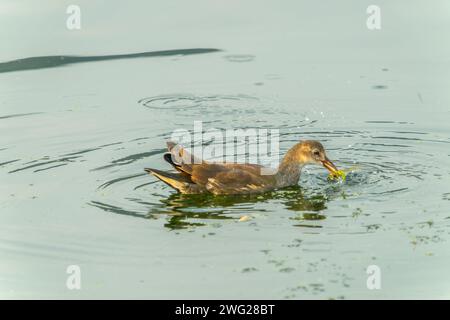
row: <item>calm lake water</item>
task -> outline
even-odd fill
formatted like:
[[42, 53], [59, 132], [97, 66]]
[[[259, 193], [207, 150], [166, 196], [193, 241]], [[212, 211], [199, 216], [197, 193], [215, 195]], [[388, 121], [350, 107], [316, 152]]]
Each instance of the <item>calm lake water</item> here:
[[[366, 25], [368, 1], [330, 2], [272, 1], [263, 5], [260, 1], [203, 1], [177, 1], [105, 2], [77, 1], [81, 10], [81, 30], [66, 29], [66, 9], [72, 2], [1, 1], [0, 41], [0, 298], [266, 298], [270, 299], [429, 298], [450, 298], [450, 80], [449, 2], [377, 1], [381, 9], [381, 30], [369, 30]], [[192, 130], [195, 120], [202, 120], [204, 128], [259, 128], [280, 129], [281, 155], [301, 138], [321, 140], [338, 167], [351, 170], [344, 184], [327, 181], [324, 168], [305, 167], [299, 187], [255, 197], [181, 196], [143, 171], [143, 167], [170, 168], [162, 159], [166, 141], [177, 128]], [[68, 265], [81, 267], [81, 290], [69, 290], [66, 285]], [[382, 282], [380, 290], [368, 290], [366, 269], [372, 265], [379, 267]], [[243, 216], [250, 216], [249, 221], [238, 221]]]

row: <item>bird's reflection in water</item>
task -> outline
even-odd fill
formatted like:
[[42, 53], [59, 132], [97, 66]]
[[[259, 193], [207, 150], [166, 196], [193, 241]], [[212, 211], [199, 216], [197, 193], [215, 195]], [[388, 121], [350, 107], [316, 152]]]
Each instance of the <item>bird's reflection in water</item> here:
[[[173, 230], [207, 225], [205, 220], [238, 220], [244, 213], [269, 212], [270, 210], [261, 207], [260, 203], [277, 202], [284, 205], [285, 209], [302, 213], [291, 218], [297, 221], [312, 220], [321, 220], [326, 219], [324, 215], [318, 213], [326, 208], [326, 204], [327, 198], [323, 195], [319, 195], [304, 197], [302, 190], [298, 185], [280, 190], [256, 195], [221, 195], [217, 196], [209, 194], [173, 194], [167, 198], [160, 200], [161, 205], [153, 206], [147, 216], [155, 218], [160, 215], [166, 215], [168, 219], [165, 227]], [[297, 226], [309, 227], [309, 225], [302, 224]]]

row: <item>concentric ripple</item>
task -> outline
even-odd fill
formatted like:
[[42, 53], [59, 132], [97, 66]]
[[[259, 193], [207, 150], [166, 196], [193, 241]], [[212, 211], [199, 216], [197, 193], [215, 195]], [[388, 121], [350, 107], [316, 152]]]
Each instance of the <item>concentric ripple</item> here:
[[273, 114], [277, 111], [272, 107], [267, 105], [265, 102], [258, 98], [244, 94], [230, 95], [219, 94], [205, 95], [181, 94], [169, 94], [167, 95], [161, 95], [144, 98], [138, 101], [138, 104], [150, 109], [157, 110], [169, 110], [174, 117], [182, 117], [203, 118], [207, 122], [215, 122], [210, 119], [220, 116], [221, 117], [232, 118], [251, 117], [260, 113]]
[[[44, 176], [66, 173], [72, 178], [75, 171], [81, 179], [87, 179], [91, 188], [88, 204], [105, 212], [149, 219], [164, 220], [166, 228], [173, 229], [220, 225], [238, 221], [243, 216], [248, 216], [257, 221], [268, 219], [292, 219], [292, 226], [320, 229], [326, 225], [330, 217], [351, 219], [355, 216], [365, 216], [369, 225], [381, 225], [386, 228], [402, 225], [406, 218], [409, 222], [421, 224], [424, 218], [417, 214], [423, 212], [442, 212], [442, 205], [448, 205], [450, 191], [443, 183], [450, 172], [450, 160], [445, 150], [449, 148], [450, 138], [440, 133], [426, 131], [407, 121], [391, 121], [369, 120], [347, 124], [345, 128], [339, 126], [335, 119], [325, 117], [314, 109], [300, 108], [246, 95], [220, 95], [171, 94], [150, 97], [138, 101], [151, 112], [173, 113], [173, 122], [167, 124], [164, 131], [146, 131], [146, 136], [139, 135], [126, 139], [86, 145], [35, 158], [3, 157], [0, 162], [0, 170], [11, 175], [29, 174]], [[289, 148], [300, 140], [309, 139], [319, 140], [323, 143], [329, 156], [339, 168], [348, 172], [345, 182], [328, 181], [326, 169], [315, 166], [306, 166], [303, 170], [299, 187], [271, 192], [263, 195], [216, 197], [205, 195], [186, 196], [177, 194], [169, 187], [144, 172], [143, 168], [171, 169], [162, 159], [165, 141], [180, 123], [189, 130], [195, 120], [203, 120], [204, 131], [213, 126], [220, 129], [237, 128], [255, 128], [278, 129], [280, 133], [280, 159]], [[428, 188], [442, 188], [437, 198], [423, 192]], [[215, 141], [195, 141], [196, 145], [221, 144]], [[374, 218], [378, 214], [389, 216], [392, 220], [381, 220]], [[442, 222], [446, 218], [440, 214], [434, 218]]]
[[196, 108], [214, 108], [219, 109], [222, 107], [229, 107], [242, 108], [243, 100], [247, 103], [257, 101], [257, 98], [246, 95], [212, 95], [198, 96], [190, 94], [175, 94], [171, 95], [163, 95], [145, 98], [138, 101], [141, 104], [150, 109], [161, 109], [180, 110]]
[[[418, 210], [411, 200], [423, 196], [423, 182], [438, 182], [444, 174], [442, 158], [438, 159], [434, 151], [437, 145], [447, 145], [450, 141], [447, 137], [436, 134], [411, 130], [408, 123], [396, 124], [375, 122], [363, 124], [365, 130], [358, 130], [358, 125], [352, 130], [339, 129], [331, 130], [323, 130], [325, 120], [315, 119], [307, 121], [292, 120], [284, 122], [280, 130], [282, 138], [280, 156], [284, 154], [288, 148], [301, 139], [314, 139], [322, 141], [328, 152], [339, 168], [347, 171], [347, 178], [345, 182], [335, 182], [327, 180], [327, 172], [323, 168], [312, 166], [304, 167], [299, 188], [271, 192], [263, 195], [215, 197], [207, 195], [178, 195], [169, 187], [146, 174], [124, 170], [119, 173], [112, 171], [109, 178], [99, 185], [97, 193], [103, 195], [92, 200], [89, 204], [109, 212], [151, 219], [166, 218], [165, 226], [171, 229], [187, 228], [224, 223], [237, 220], [244, 215], [264, 219], [275, 213], [280, 218], [280, 210], [289, 216], [294, 215], [295, 226], [320, 228], [329, 216], [350, 218], [360, 214], [358, 210], [336, 210], [336, 206], [348, 207], [348, 203], [357, 203], [362, 207], [370, 203], [374, 211], [366, 214], [377, 212], [377, 203], [392, 204], [390, 211], [385, 209], [379, 211], [400, 214], [406, 210]], [[220, 105], [236, 102], [236, 108], [242, 100], [227, 97], [223, 100], [217, 96], [200, 97], [192, 96], [180, 96], [176, 99], [172, 96], [163, 96], [146, 100], [145, 104], [159, 108], [206, 108], [211, 113], [221, 114]], [[147, 164], [162, 169], [169, 169], [168, 165], [160, 159], [164, 149], [153, 151]], [[112, 165], [105, 165], [95, 170], [109, 170]], [[399, 209], [398, 202], [405, 202], [404, 206]], [[314, 223], [299, 223], [298, 219]], [[388, 224], [392, 227], [398, 223], [392, 221]], [[116, 161], [126, 166], [125, 161]], [[335, 210], [329, 211], [331, 205]], [[441, 200], [449, 197], [443, 196]]]

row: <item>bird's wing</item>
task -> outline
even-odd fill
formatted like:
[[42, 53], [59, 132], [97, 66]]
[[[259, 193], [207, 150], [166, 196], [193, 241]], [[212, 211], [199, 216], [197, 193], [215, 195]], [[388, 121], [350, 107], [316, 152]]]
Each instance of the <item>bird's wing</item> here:
[[196, 157], [188, 152], [183, 147], [172, 142], [167, 142], [169, 153], [165, 154], [164, 158], [168, 162], [178, 171], [184, 175], [193, 183], [202, 187], [206, 187], [211, 193], [220, 194], [253, 193], [262, 192], [271, 188], [275, 185], [273, 177], [261, 175], [262, 166], [255, 164], [246, 164], [224, 163], [208, 162]]
[[230, 170], [225, 170], [218, 173], [212, 177], [208, 178], [205, 186], [208, 191], [214, 194], [240, 194], [259, 193], [267, 191], [271, 189], [275, 186], [275, 182], [273, 176], [262, 176], [243, 169], [233, 168]]

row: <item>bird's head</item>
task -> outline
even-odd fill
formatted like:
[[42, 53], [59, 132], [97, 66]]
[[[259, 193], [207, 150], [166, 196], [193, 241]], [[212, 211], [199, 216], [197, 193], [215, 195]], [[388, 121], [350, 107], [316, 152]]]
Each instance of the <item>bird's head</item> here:
[[313, 140], [306, 140], [301, 142], [296, 146], [295, 151], [295, 159], [301, 164], [316, 164], [324, 166], [331, 174], [336, 173], [338, 170], [336, 166], [329, 160], [326, 154], [325, 150], [323, 146], [320, 142]]

